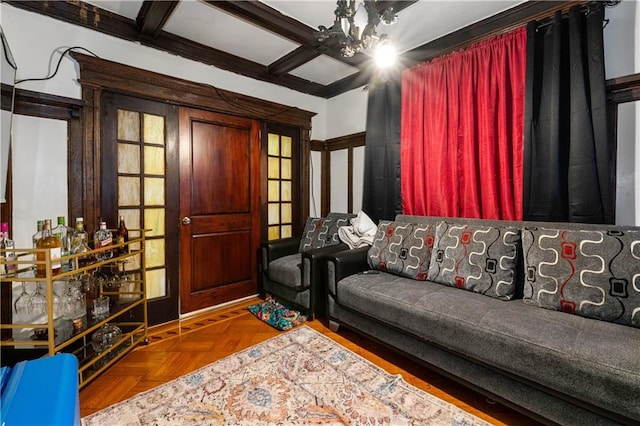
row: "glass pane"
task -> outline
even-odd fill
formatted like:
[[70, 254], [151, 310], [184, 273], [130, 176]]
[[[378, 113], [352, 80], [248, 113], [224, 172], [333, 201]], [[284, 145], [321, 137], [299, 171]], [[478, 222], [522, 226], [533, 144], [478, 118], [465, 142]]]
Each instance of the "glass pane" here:
[[292, 161], [288, 159], [282, 159], [282, 165], [281, 178], [284, 179], [291, 179], [292, 177], [292, 172], [291, 167], [292, 165]]
[[271, 240], [279, 239], [280, 238], [279, 233], [279, 226], [270, 226], [268, 229], [268, 239]]
[[268, 183], [268, 201], [270, 202], [279, 201], [280, 199], [280, 182], [276, 180], [269, 180]]
[[282, 238], [291, 238], [292, 236], [292, 226], [290, 225], [285, 225], [281, 227], [281, 232]]
[[152, 229], [146, 233], [147, 237], [159, 236], [163, 236], [165, 233], [165, 210], [158, 208], [148, 208], [144, 210], [144, 219], [145, 229]]
[[279, 135], [270, 133], [268, 135], [268, 155], [277, 156], [281, 155], [280, 154], [279, 139]]
[[[137, 254], [137, 255], [130, 257], [127, 258], [127, 262], [124, 263], [124, 267], [126, 271], [139, 270], [141, 267], [141, 258], [140, 254]], [[140, 244], [136, 243], [134, 248], [134, 244], [130, 245], [130, 251], [135, 251], [140, 249]]]
[[[135, 229], [141, 229], [140, 218], [140, 209], [119, 209], [118, 214], [124, 216], [124, 218], [126, 225], [129, 230], [129, 236], [130, 240], [136, 238], [140, 237], [140, 231], [132, 231]], [[114, 228], [118, 225], [114, 224]]]
[[146, 272], [147, 298], [149, 299], [166, 296], [166, 273], [164, 268], [160, 268], [162, 269], [148, 270]]
[[282, 146], [281, 151], [282, 149], [281, 156], [284, 157], [291, 158], [292, 154], [292, 141], [291, 137], [283, 136], [282, 135], [281, 142]]
[[165, 244], [164, 239], [147, 239], [145, 246], [145, 260], [147, 268], [151, 268], [165, 265]]
[[123, 140], [138, 142], [140, 141], [140, 124], [139, 113], [133, 111], [129, 111], [118, 109], [118, 139]]
[[136, 174], [140, 174], [140, 149], [139, 145], [136, 145], [124, 143], [118, 143], [118, 173]]
[[281, 194], [281, 200], [284, 201], [292, 201], [292, 185], [290, 181], [282, 181], [281, 184], [282, 191]]
[[279, 158], [275, 157], [269, 157], [268, 160], [268, 178], [273, 178], [277, 179], [280, 178], [280, 167], [279, 169], [280, 162]]
[[118, 179], [118, 205], [136, 206], [140, 204], [140, 178], [136, 177], [127, 177], [119, 176]]
[[282, 203], [281, 206], [281, 223], [292, 223], [292, 204], [290, 203]]
[[164, 199], [164, 178], [144, 178], [144, 204], [148, 206], [149, 205], [165, 205]]
[[164, 145], [165, 141], [164, 132], [164, 117], [155, 115], [148, 114], [144, 114], [144, 132], [143, 141], [147, 143], [160, 144]]
[[279, 213], [280, 209], [280, 205], [277, 203], [270, 203], [268, 206], [268, 223], [269, 225], [278, 224], [280, 223], [280, 215]]
[[160, 147], [148, 146], [144, 146], [144, 173], [147, 174], [164, 175], [165, 171], [165, 149]]

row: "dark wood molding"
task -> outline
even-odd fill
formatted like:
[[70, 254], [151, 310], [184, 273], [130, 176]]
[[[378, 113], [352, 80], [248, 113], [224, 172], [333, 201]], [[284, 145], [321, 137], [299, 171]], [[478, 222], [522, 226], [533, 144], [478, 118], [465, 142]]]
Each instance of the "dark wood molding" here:
[[326, 148], [325, 143], [324, 141], [316, 140], [311, 140], [310, 143], [310, 150], [313, 151], [324, 151]]
[[[15, 93], [14, 113], [16, 114], [37, 117], [64, 120], [80, 119], [82, 105], [82, 101], [76, 99], [16, 88]], [[1, 88], [1, 105], [3, 110], [11, 110], [11, 99], [13, 87], [2, 83]]]
[[323, 150], [321, 153], [321, 216], [326, 216], [330, 211], [331, 186], [330, 183], [331, 178], [330, 165], [330, 152], [327, 150]]
[[5, 0], [6, 4], [25, 10], [37, 13], [116, 37], [175, 54], [186, 58], [262, 81], [269, 82], [308, 94], [320, 96], [325, 86], [289, 74], [272, 76], [268, 73], [268, 67], [223, 51], [206, 46], [169, 33], [162, 31], [153, 39], [138, 32], [138, 26], [135, 21], [80, 1], [50, 1], [46, 2]]
[[[186, 39], [169, 33], [161, 29], [171, 12], [173, 1], [145, 1], [136, 21], [124, 17], [81, 1], [49, 1], [45, 2], [4, 0], [15, 7], [34, 12], [123, 39], [135, 42], [225, 70], [316, 96], [330, 98], [367, 84], [376, 76], [370, 57], [360, 53], [351, 58], [344, 58], [339, 53], [339, 47], [334, 39], [322, 44], [315, 39], [315, 29], [299, 22], [260, 2], [254, 1], [207, 1], [210, 5], [261, 26], [299, 44], [299, 48], [266, 66]], [[525, 24], [530, 21], [544, 19], [559, 10], [563, 11], [574, 5], [589, 3], [585, 1], [528, 1], [402, 54], [400, 69], [415, 65]], [[327, 55], [359, 69], [359, 71], [328, 85], [317, 84], [287, 73], [322, 54]], [[405, 1], [379, 1], [378, 7], [382, 9], [391, 6], [398, 12], [413, 4], [415, 0]], [[327, 25], [332, 23], [329, 15]]]
[[353, 147], [349, 146], [347, 149], [348, 153], [347, 168], [347, 197], [348, 213], [353, 213], [353, 170]]
[[316, 113], [277, 103], [220, 89], [212, 86], [181, 79], [73, 52], [71, 56], [80, 64], [80, 83], [84, 86], [106, 87], [112, 90], [148, 98], [159, 99], [185, 106], [189, 106], [246, 117], [291, 125], [311, 130], [311, 119]]
[[606, 81], [607, 95], [608, 101], [617, 104], [636, 101], [640, 99], [640, 73], [630, 75], [611, 79]]
[[330, 139], [328, 139], [325, 143], [329, 151], [333, 151], [352, 148], [365, 145], [366, 132], [360, 132], [352, 134], [338, 137]]
[[165, 0], [161, 1], [153, 0], [144, 0], [137, 17], [136, 20], [140, 34], [154, 39], [159, 36], [166, 22], [173, 12], [179, 3], [179, 1], [173, 1]]

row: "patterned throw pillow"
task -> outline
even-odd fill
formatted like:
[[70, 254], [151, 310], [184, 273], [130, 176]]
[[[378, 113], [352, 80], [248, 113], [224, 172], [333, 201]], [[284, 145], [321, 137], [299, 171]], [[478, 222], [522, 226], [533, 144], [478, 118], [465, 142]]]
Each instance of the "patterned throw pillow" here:
[[[338, 244], [340, 241], [338, 235], [338, 226], [339, 220], [324, 218], [309, 218], [306, 223], [300, 242], [299, 248], [299, 252], [303, 252], [312, 249]], [[346, 222], [346, 219], [342, 221]]]
[[509, 300], [514, 297], [516, 286], [516, 270], [518, 246], [520, 239], [520, 230], [514, 227], [500, 227], [451, 224], [442, 221], [437, 228], [433, 252], [428, 275], [428, 280], [505, 300]]
[[523, 228], [523, 248], [526, 277], [524, 292], [524, 302], [549, 309], [562, 311], [586, 317], [640, 327], [640, 232], [631, 230], [609, 231], [549, 229], [548, 228]]
[[377, 269], [417, 280], [426, 280], [433, 245], [435, 230], [435, 224], [411, 224], [402, 222], [380, 221], [373, 243], [368, 252], [368, 262], [371, 268]]

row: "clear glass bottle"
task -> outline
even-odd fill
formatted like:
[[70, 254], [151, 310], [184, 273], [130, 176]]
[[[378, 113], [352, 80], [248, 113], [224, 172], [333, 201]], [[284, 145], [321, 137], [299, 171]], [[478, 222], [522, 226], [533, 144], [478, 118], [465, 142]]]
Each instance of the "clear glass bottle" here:
[[[12, 251], [15, 247], [14, 241], [9, 238], [8, 223], [2, 222], [0, 225], [0, 232], [2, 241], [0, 244], [3, 248], [7, 250], [5, 256], [7, 262], [12, 262], [16, 260], [15, 251]], [[5, 272], [10, 273], [17, 269], [17, 265], [12, 263], [6, 263]]]
[[123, 244], [123, 246], [118, 249], [119, 254], [122, 255], [127, 254], [129, 250], [128, 245], [125, 244], [129, 241], [129, 232], [126, 226], [125, 220], [122, 214], [119, 219], [119, 226], [117, 232], [117, 244]]
[[38, 220], [37, 223], [37, 232], [32, 236], [33, 246], [35, 248], [38, 241], [38, 240], [42, 238], [42, 229], [44, 224], [44, 220]]
[[[36, 249], [48, 249], [50, 252], [50, 256], [52, 272], [54, 275], [60, 273], [61, 269], [61, 261], [62, 245], [61, 241], [52, 234], [51, 223], [51, 219], [46, 219], [42, 231], [42, 238], [40, 238], [36, 244]], [[47, 271], [47, 265], [43, 263], [38, 263], [36, 266], [36, 277], [46, 277]], [[46, 255], [44, 251], [40, 251], [36, 253], [36, 259], [39, 261], [43, 261], [46, 259]]]
[[[70, 253], [71, 240], [73, 229], [66, 226], [64, 216], [58, 216], [57, 221], [58, 225], [54, 228], [52, 230], [53, 235], [61, 240], [62, 244], [62, 257], [68, 256]], [[62, 266], [63, 270], [67, 270], [69, 268], [69, 264], [65, 261], [63, 261]]]
[[[76, 217], [76, 226], [71, 238], [71, 254], [75, 254], [88, 253], [90, 250], [88, 242], [89, 242], [88, 234], [84, 228], [84, 222], [83, 217]], [[77, 262], [80, 268], [88, 265], [91, 261], [90, 255], [86, 255], [77, 257]]]
[[[106, 222], [101, 221], [98, 230], [94, 234], [94, 249], [98, 249], [106, 247], [113, 244], [113, 236], [110, 230], [107, 229]], [[105, 250], [107, 251], [100, 252], [96, 254], [96, 260], [99, 261], [107, 260], [113, 256], [112, 250]]]

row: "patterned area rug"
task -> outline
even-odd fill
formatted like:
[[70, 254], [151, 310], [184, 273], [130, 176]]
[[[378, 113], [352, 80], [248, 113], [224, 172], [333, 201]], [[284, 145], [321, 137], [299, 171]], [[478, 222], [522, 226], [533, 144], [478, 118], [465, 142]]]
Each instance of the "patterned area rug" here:
[[82, 419], [84, 426], [104, 425], [300, 425], [489, 425], [483, 421], [406, 383], [400, 376], [393, 376], [361, 357], [307, 326], [303, 326], [213, 363], [194, 372], [128, 399]]

